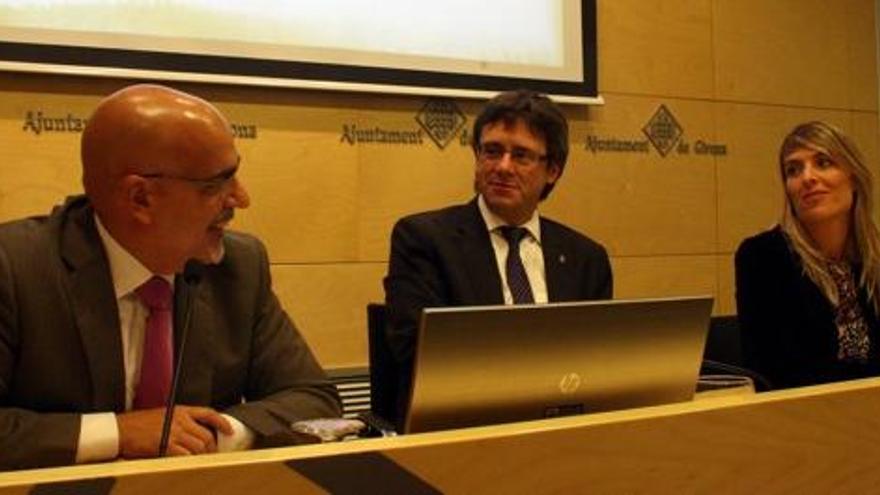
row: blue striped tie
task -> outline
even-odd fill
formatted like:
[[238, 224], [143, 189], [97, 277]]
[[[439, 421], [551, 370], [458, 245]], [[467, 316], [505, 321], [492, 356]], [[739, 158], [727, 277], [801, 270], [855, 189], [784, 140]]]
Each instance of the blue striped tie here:
[[507, 241], [509, 248], [506, 263], [506, 273], [507, 283], [511, 293], [514, 304], [526, 304], [533, 303], [534, 299], [524, 266], [521, 259], [519, 249], [520, 242], [527, 233], [527, 229], [520, 227], [504, 226], [499, 228], [500, 232]]

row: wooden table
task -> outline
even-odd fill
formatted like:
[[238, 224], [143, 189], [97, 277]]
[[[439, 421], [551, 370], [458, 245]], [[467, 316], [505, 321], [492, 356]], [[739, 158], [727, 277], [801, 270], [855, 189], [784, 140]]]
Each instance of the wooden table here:
[[0, 475], [0, 494], [51, 493], [194, 495], [250, 493], [566, 493], [829, 493], [880, 493], [880, 378], [760, 394], [743, 394], [708, 398], [687, 403], [589, 415], [396, 437], [236, 453], [113, 463], [4, 473]]

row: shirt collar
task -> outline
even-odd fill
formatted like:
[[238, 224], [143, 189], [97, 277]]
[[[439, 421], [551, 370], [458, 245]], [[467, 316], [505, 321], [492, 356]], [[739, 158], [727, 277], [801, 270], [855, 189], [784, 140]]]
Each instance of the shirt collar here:
[[[141, 285], [151, 278], [154, 274], [148, 269], [136, 258], [119, 244], [106, 229], [101, 222], [97, 214], [93, 215], [97, 229], [107, 255], [116, 298], [119, 299], [131, 293]], [[160, 275], [166, 279], [174, 287], [174, 277], [170, 275]]]
[[[480, 212], [489, 232], [497, 231], [499, 227], [509, 225], [503, 219], [489, 209], [482, 195], [478, 195], [478, 205]], [[518, 226], [525, 228], [534, 239], [540, 244], [541, 240], [540, 223], [540, 218], [536, 208], [529, 220]]]

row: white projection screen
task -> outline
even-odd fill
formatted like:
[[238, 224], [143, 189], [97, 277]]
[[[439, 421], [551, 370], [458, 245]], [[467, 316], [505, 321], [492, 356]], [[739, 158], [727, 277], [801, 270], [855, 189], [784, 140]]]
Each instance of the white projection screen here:
[[484, 97], [500, 90], [526, 86], [556, 96], [560, 101], [597, 103], [595, 0], [261, 0], [0, 0], [0, 70], [73, 74], [392, 93], [471, 97]]

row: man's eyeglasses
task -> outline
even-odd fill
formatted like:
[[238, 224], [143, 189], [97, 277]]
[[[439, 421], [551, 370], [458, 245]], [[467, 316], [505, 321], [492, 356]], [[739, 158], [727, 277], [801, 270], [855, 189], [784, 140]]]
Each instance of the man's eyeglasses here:
[[501, 161], [506, 154], [510, 154], [510, 158], [515, 164], [523, 166], [532, 166], [547, 160], [547, 155], [542, 155], [530, 149], [521, 147], [516, 147], [509, 149], [502, 145], [494, 143], [487, 143], [480, 146], [478, 156], [481, 161], [489, 163], [496, 163]]
[[219, 173], [214, 176], [206, 178], [195, 178], [163, 173], [150, 173], [138, 174], [140, 177], [154, 179], [164, 179], [182, 181], [190, 183], [195, 185], [203, 192], [210, 195], [219, 193], [227, 190], [234, 180], [239, 167], [237, 165]]

